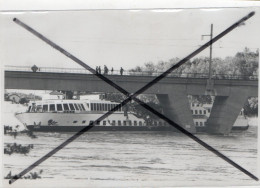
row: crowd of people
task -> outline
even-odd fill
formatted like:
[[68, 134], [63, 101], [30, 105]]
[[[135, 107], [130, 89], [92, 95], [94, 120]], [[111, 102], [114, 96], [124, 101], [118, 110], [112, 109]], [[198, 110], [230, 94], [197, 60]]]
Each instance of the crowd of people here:
[[[113, 66], [110, 71], [106, 65], [105, 64], [103, 70], [101, 68], [101, 66], [96, 66], [96, 73], [98, 74], [102, 74], [102, 71], [103, 71], [104, 76], [105, 75], [109, 74], [109, 71], [112, 76], [114, 73], [114, 71]], [[121, 66], [120, 71], [120, 75], [123, 75], [124, 70]]]
[[[103, 70], [101, 68], [101, 66], [96, 66], [96, 73], [98, 74], [102, 74], [102, 71], [103, 71], [103, 74], [106, 75], [110, 73], [112, 76], [114, 73], [114, 71], [113, 66], [110, 71], [106, 65], [105, 64]], [[34, 64], [31, 68], [32, 71], [35, 72], [40, 71], [40, 68], [35, 65]], [[121, 76], [122, 74], [123, 76], [124, 69], [121, 67], [119, 71]]]

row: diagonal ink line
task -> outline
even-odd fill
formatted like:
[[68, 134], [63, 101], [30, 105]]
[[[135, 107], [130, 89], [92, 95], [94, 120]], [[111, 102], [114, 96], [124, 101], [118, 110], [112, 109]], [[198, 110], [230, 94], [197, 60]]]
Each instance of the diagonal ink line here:
[[[144, 103], [135, 97], [138, 95], [138, 91], [142, 91], [142, 89], [146, 90], [154, 84], [153, 81], [146, 85], [152, 84], [145, 89], [145, 86], [132, 95], [130, 97], [128, 92], [108, 79], [102, 75], [97, 76], [105, 81], [107, 80], [116, 88], [120, 89], [119, 91], [123, 90], [122, 94], [123, 93], [129, 96], [127, 99], [110, 111], [99, 118], [93, 123], [92, 123], [70, 138], [65, 142], [49, 153], [32, 165], [26, 169], [17, 176], [11, 179], [9, 183], [11, 183], [18, 179], [23, 175], [55, 153], [61, 149], [66, 145], [85, 132], [92, 128], [95, 123], [103, 119], [109, 115], [113, 113], [113, 111], [118, 109], [119, 107], [124, 105], [132, 99], [139, 103], [139, 104], [152, 112], [169, 123], [176, 128], [191, 138], [195, 141], [214, 153], [223, 159], [255, 180], [258, 180], [258, 178], [225, 156], [195, 136], [184, 129], [180, 126], [163, 115], [149, 106]], [[220, 34], [213, 39], [191, 54], [185, 58], [175, 65], [175, 68], [177, 68], [190, 59], [196, 55], [207, 47], [232, 30], [240, 24], [248, 19], [254, 15], [254, 12], [252, 12], [237, 22]], [[28, 26], [24, 24], [18, 20], [18, 24], [20, 25], [56, 49], [73, 60], [77, 60], [76, 62], [87, 69], [92, 73], [96, 73], [96, 71], [69, 53], [52, 42]], [[155, 79], [153, 79], [158, 81], [163, 78], [173, 70], [174, 65], [164, 73]], [[14, 19], [15, 23], [18, 19]], [[37, 164], [35, 163], [40, 162]]]

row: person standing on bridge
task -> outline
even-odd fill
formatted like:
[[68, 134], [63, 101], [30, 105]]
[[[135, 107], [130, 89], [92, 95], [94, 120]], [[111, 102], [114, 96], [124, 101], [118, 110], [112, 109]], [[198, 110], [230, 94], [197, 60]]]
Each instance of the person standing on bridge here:
[[98, 73], [101, 74], [101, 67], [99, 65], [98, 69]]
[[106, 65], [104, 65], [104, 73], [105, 75], [108, 74], [108, 69]]
[[36, 65], [33, 65], [31, 68], [32, 71], [35, 72], [39, 69], [38, 68]]
[[96, 74], [99, 74], [99, 69], [97, 65], [96, 68]]
[[120, 70], [120, 74], [123, 75], [123, 72], [124, 70], [121, 66]]
[[112, 66], [111, 71], [111, 75], [113, 75], [113, 72], [114, 70]]

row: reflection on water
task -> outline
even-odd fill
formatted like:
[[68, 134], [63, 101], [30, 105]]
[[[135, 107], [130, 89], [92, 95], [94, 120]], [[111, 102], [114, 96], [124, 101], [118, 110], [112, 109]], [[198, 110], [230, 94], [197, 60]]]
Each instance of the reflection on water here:
[[[255, 181], [201, 146], [185, 136], [179, 133], [151, 132], [90, 132], [83, 135], [38, 166], [33, 171], [43, 170], [41, 181], [46, 180], [58, 179], [77, 180], [88, 180], [107, 183], [108, 182], [124, 182], [126, 186], [131, 182], [149, 182], [153, 181], [162, 182], [171, 182], [173, 186], [175, 184], [187, 185], [191, 183], [199, 185], [205, 184], [224, 183], [232, 182], [236, 184], [250, 184], [255, 183]], [[251, 127], [247, 132], [240, 134], [235, 134], [227, 136], [205, 135], [196, 135], [200, 138], [227, 156], [252, 173], [256, 175], [257, 169], [257, 127]], [[32, 139], [25, 134], [19, 135], [15, 138], [5, 134], [4, 141], [5, 144], [17, 142], [16, 143], [25, 145], [34, 144], [33, 149], [26, 155], [20, 154], [4, 155], [4, 175], [8, 174], [11, 170], [13, 174], [20, 172], [71, 136], [74, 133], [34, 133], [38, 138]]]

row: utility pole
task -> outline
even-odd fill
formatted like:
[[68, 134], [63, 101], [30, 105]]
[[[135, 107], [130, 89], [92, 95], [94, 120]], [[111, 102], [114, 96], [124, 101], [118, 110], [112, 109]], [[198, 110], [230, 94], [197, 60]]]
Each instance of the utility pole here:
[[213, 31], [213, 24], [211, 24], [211, 30], [210, 34], [206, 35], [202, 35], [202, 40], [204, 36], [210, 36], [210, 52], [209, 67], [209, 79], [211, 82], [212, 76], [212, 45]]
[[206, 90], [208, 90], [205, 92], [209, 93], [208, 92], [212, 94], [214, 93], [212, 79], [212, 46], [213, 30], [213, 24], [211, 24], [211, 29], [210, 34], [206, 35], [202, 35], [202, 40], [204, 36], [209, 36], [210, 38], [210, 49], [209, 64], [209, 78], [207, 82], [207, 86]]

